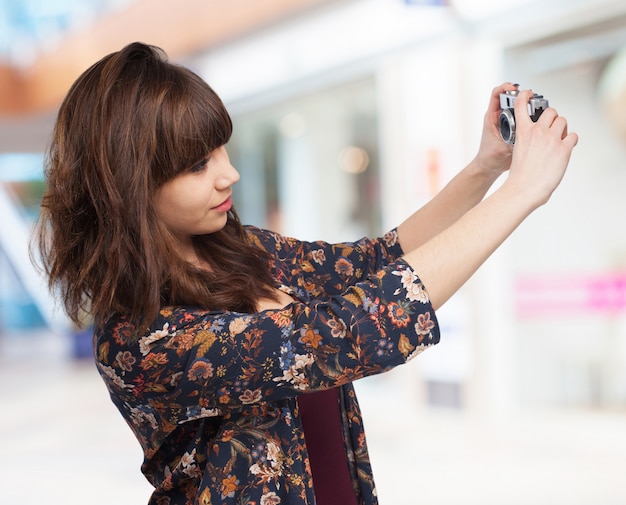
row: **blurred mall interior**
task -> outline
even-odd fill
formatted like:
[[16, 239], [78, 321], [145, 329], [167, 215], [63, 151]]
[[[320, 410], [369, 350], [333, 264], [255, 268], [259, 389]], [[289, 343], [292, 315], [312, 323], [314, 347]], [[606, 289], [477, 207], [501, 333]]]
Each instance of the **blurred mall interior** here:
[[443, 341], [407, 366], [358, 383], [381, 505], [626, 505], [626, 231], [626, 2], [622, 0], [89, 0], [0, 0], [0, 451], [0, 503], [7, 505], [54, 504], [146, 504], [151, 489], [140, 473], [140, 447], [110, 401], [90, 359], [90, 333], [72, 328], [29, 261], [28, 242], [43, 188], [43, 159], [58, 105], [74, 79], [94, 61], [136, 39], [156, 45], [203, 76], [225, 101], [235, 124], [228, 154], [242, 176], [234, 192], [241, 220], [304, 239], [343, 241], [384, 233], [436, 193], [476, 153], [484, 113], [492, 87], [509, 80], [543, 94], [581, 137], [563, 182], [548, 204], [534, 213], [439, 313]]

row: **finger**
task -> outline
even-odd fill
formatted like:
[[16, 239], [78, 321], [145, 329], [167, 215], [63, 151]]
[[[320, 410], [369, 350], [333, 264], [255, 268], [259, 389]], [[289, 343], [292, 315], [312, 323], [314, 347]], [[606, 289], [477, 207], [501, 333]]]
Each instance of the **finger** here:
[[537, 121], [547, 126], [551, 126], [555, 120], [559, 117], [558, 113], [555, 108], [549, 107], [542, 112]]
[[[559, 133], [561, 139], [564, 139], [567, 134], [567, 123], [566, 119], [560, 116], [556, 116], [551, 123], [547, 123], [554, 131]], [[543, 113], [540, 119], [541, 120], [543, 116]], [[549, 110], [548, 108], [544, 114]]]
[[570, 150], [577, 145], [579, 138], [577, 134], [573, 132], [567, 134], [563, 140], [563, 142]]
[[517, 89], [519, 85], [510, 82], [506, 82], [494, 88], [493, 88], [489, 104], [488, 111], [491, 112], [500, 110], [500, 94], [504, 93], [507, 91], [512, 91]]
[[533, 95], [533, 92], [530, 90], [524, 90], [520, 91], [514, 105], [515, 117], [517, 124], [532, 122], [529, 115], [528, 110], [529, 102]]
[[562, 140], [566, 143], [573, 142], [572, 147], [576, 145], [578, 141], [578, 135], [575, 133], [570, 133], [568, 130], [568, 126], [567, 122], [564, 118], [559, 116], [554, 122], [551, 127], [555, 132], [555, 134], [558, 134]]

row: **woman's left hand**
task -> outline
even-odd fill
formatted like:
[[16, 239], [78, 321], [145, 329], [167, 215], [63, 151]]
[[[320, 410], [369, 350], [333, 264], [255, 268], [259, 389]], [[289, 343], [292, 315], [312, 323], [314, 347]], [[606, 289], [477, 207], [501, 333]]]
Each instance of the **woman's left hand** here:
[[484, 117], [482, 136], [478, 153], [474, 160], [480, 170], [486, 174], [494, 178], [509, 169], [511, 163], [512, 151], [513, 146], [505, 142], [500, 135], [499, 126], [499, 118], [501, 110], [500, 103], [500, 94], [506, 91], [517, 90], [517, 85], [510, 83], [505, 83], [493, 89], [487, 111]]

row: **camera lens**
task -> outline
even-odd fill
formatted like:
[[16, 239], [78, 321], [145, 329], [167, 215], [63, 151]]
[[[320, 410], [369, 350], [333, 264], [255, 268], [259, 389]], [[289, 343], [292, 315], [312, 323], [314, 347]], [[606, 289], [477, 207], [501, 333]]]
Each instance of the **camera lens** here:
[[513, 113], [507, 109], [503, 109], [499, 117], [499, 127], [501, 136], [504, 141], [510, 144], [514, 144], [515, 138], [515, 121]]
[[508, 142], [510, 141], [511, 132], [510, 125], [507, 118], [504, 116], [500, 116], [500, 132], [503, 139]]

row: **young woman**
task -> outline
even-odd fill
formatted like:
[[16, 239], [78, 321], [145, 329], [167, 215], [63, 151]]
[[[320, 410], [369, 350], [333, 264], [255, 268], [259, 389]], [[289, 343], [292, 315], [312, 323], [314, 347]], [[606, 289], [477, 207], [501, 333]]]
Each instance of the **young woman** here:
[[[231, 202], [232, 188], [239, 178], [225, 148], [231, 134], [231, 120], [221, 101], [206, 83], [189, 70], [169, 63], [160, 49], [135, 42], [95, 63], [74, 83], [60, 109], [47, 161], [48, 189], [44, 197], [39, 232], [40, 249], [51, 287], [59, 290], [68, 315], [79, 325], [87, 314], [95, 323], [94, 350], [98, 368], [114, 402], [139, 440], [145, 455], [142, 471], [155, 488], [150, 504], [260, 504], [375, 505], [377, 501], [361, 419], [352, 381], [399, 366], [440, 340], [435, 311], [461, 286], [527, 215], [547, 201], [564, 173], [577, 138], [554, 109], [547, 109], [535, 124], [526, 113], [530, 92], [522, 90], [516, 103], [517, 139], [514, 150], [498, 137], [499, 93], [515, 87], [506, 83], [493, 90], [485, 119], [479, 154], [433, 200], [383, 237], [339, 244], [304, 242], [240, 224]], [[482, 199], [495, 179], [510, 168], [506, 181], [486, 199]]]

